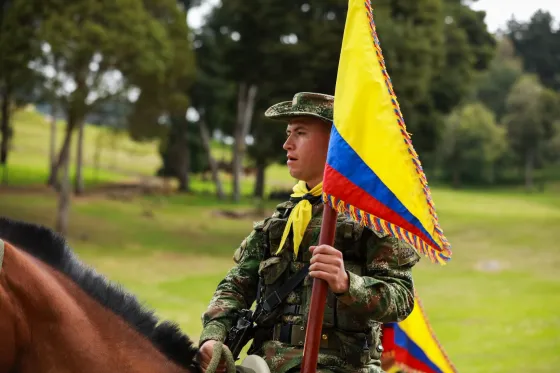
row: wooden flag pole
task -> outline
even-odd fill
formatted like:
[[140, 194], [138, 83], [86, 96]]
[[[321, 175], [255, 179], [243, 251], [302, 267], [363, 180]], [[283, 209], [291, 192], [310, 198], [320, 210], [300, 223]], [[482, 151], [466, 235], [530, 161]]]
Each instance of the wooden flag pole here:
[[[327, 282], [321, 279], [314, 278], [313, 282], [309, 313], [308, 312], [306, 335], [304, 347], [302, 363], [300, 373], [316, 373], [319, 349], [321, 338], [324, 313], [328, 288]], [[319, 241], [319, 245], [323, 244], [332, 246], [334, 243], [334, 238], [336, 229], [337, 215], [337, 211], [327, 204], [324, 204], [323, 214]]]

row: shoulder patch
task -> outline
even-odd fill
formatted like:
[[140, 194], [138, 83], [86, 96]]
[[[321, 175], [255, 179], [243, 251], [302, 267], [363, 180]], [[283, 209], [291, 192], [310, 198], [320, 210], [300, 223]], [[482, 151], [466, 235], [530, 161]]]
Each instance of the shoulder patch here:
[[419, 254], [416, 251], [414, 247], [407, 243], [399, 240], [397, 247], [398, 252], [397, 253], [397, 261], [399, 266], [402, 266], [411, 264], [415, 264], [420, 258]]

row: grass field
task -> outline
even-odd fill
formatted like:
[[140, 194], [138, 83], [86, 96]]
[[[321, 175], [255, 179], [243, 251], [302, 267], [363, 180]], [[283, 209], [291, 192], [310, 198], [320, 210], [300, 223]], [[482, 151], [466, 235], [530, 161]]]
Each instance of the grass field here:
[[[440, 342], [460, 373], [556, 372], [560, 364], [560, 195], [556, 189], [532, 195], [513, 191], [471, 192], [436, 188], [433, 192], [441, 223], [454, 249], [453, 259], [446, 267], [436, 266], [424, 259], [415, 270], [416, 285], [431, 324]], [[239, 205], [217, 202], [210, 196], [184, 195], [131, 195], [124, 199], [110, 198], [100, 192], [73, 199], [69, 240], [82, 259], [135, 293], [163, 317], [178, 321], [188, 334], [196, 339], [201, 330], [200, 318], [217, 283], [232, 264], [231, 255], [258, 217], [231, 220], [218, 214], [221, 209], [252, 209], [251, 201], [247, 198]], [[48, 124], [40, 124], [34, 113], [20, 113], [16, 126], [15, 147], [10, 163], [10, 178], [14, 183], [31, 185], [44, 182], [46, 172]], [[155, 143], [139, 145], [120, 139], [137, 151], [127, 153], [120, 149], [106, 149], [97, 182], [120, 181], [137, 173], [148, 176], [159, 166]], [[50, 225], [54, 225], [55, 195], [47, 190], [0, 190], [2, 215]], [[281, 166], [268, 171], [269, 180], [290, 185]], [[97, 130], [88, 127], [86, 138], [90, 150]], [[120, 154], [118, 167], [110, 167], [114, 154]], [[251, 180], [244, 180], [244, 190], [251, 190]], [[88, 185], [96, 183], [91, 171]], [[201, 190], [210, 186], [200, 182], [197, 187]], [[87, 151], [89, 165], [92, 153]], [[266, 205], [268, 213], [273, 204]]]

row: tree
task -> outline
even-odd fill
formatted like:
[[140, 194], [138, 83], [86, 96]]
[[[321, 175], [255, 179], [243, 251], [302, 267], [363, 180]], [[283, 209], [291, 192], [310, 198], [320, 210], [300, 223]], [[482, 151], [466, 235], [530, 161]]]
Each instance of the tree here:
[[546, 129], [542, 106], [541, 98], [543, 97], [544, 89], [536, 75], [532, 74], [524, 74], [514, 85], [507, 98], [506, 105], [506, 113], [503, 120], [508, 130], [508, 136], [512, 148], [518, 156], [519, 162], [524, 165], [524, 172], [525, 184], [528, 191], [533, 189], [534, 182], [533, 177], [535, 167], [542, 153], [544, 144], [546, 139]]
[[506, 133], [504, 128], [497, 125], [494, 114], [480, 102], [473, 102], [457, 108], [453, 111], [447, 119], [441, 145], [441, 152], [445, 176], [451, 178], [454, 187], [459, 187], [464, 183], [493, 183], [495, 176], [495, 162], [504, 154], [507, 149]]
[[183, 118], [175, 117], [171, 119], [171, 126], [168, 134], [160, 144], [159, 152], [163, 162], [162, 168], [158, 172], [158, 176], [171, 177], [176, 178], [179, 182], [179, 191], [186, 192], [190, 192], [189, 173], [200, 173], [206, 170], [208, 166], [205, 151], [201, 143], [198, 131], [198, 125]]
[[552, 165], [560, 166], [560, 94], [550, 89], [545, 89], [541, 98], [541, 105], [543, 116], [544, 135], [545, 141], [541, 159], [541, 163], [544, 169], [545, 168]]
[[546, 144], [546, 149], [547, 158], [553, 163], [555, 163], [560, 166], [560, 120], [556, 120], [553, 124], [552, 131], [552, 135]]
[[163, 24], [151, 16], [140, 0], [108, 1], [97, 1], [79, 0], [68, 4], [58, 4], [52, 7], [41, 24], [40, 31], [46, 47], [45, 54], [61, 62], [55, 67], [58, 76], [62, 76], [66, 88], [58, 98], [67, 118], [66, 135], [57, 162], [55, 172], [49, 176], [49, 184], [56, 184], [58, 167], [68, 160], [72, 132], [78, 129], [78, 141], [75, 189], [78, 194], [83, 188], [81, 177], [83, 130], [85, 116], [102, 102], [127, 94], [132, 78], [139, 76], [162, 76], [172, 57], [173, 53]]
[[[231, 0], [214, 9], [202, 31], [204, 36], [203, 47], [197, 48], [197, 60], [209, 48], [215, 48], [211, 58], [204, 58], [204, 63], [198, 62], [205, 69], [215, 61], [228, 61], [228, 66], [213, 67], [214, 74], [206, 74], [213, 78], [232, 83], [239, 88], [243, 82], [256, 85], [258, 90], [253, 107], [252, 122], [243, 121], [242, 110], [236, 108], [235, 102], [220, 110], [227, 113], [227, 118], [237, 118], [236, 127], [231, 119], [222, 122], [229, 134], [236, 134], [234, 128], [244, 128], [253, 135], [255, 142], [248, 150], [253, 161], [262, 169], [270, 162], [281, 158], [283, 152], [267, 141], [274, 137], [283, 138], [283, 127], [271, 125], [262, 117], [262, 113], [270, 104], [283, 100], [290, 100], [297, 91], [312, 91], [334, 94], [341, 45], [346, 18], [347, 0], [307, 0], [303, 3], [273, 0]], [[493, 39], [486, 29], [483, 13], [473, 11], [458, 1], [422, 0], [413, 2], [374, 2], [374, 16], [386, 62], [408, 129], [414, 136], [414, 145], [423, 157], [433, 152], [439, 139], [444, 117], [466, 97], [472, 84], [473, 72], [485, 68], [492, 54]], [[256, 191], [261, 190], [263, 173], [257, 172]], [[242, 131], [237, 133], [237, 144], [244, 144]], [[453, 22], [445, 23], [446, 14], [453, 15]], [[207, 115], [217, 110], [205, 110]], [[234, 154], [241, 154], [239, 147]]]
[[264, 111], [271, 105], [281, 101], [290, 101], [296, 92], [309, 91], [334, 94], [338, 65], [348, 3], [338, 0], [322, 1], [311, 0], [285, 16], [288, 32], [268, 48], [276, 55], [270, 62], [269, 79], [261, 85], [261, 94], [256, 103], [256, 112], [251, 133], [255, 141], [248, 149], [248, 153], [256, 169], [253, 195], [262, 200], [265, 190], [265, 171], [270, 164], [278, 162], [285, 164], [286, 158], [281, 146], [285, 140], [286, 124], [264, 118]]
[[[65, 137], [53, 171], [49, 178], [49, 184], [55, 184], [59, 167], [68, 167], [71, 138], [74, 130], [78, 129], [78, 141], [75, 189], [78, 194], [83, 187], [81, 176], [83, 131], [86, 115], [96, 109], [101, 103], [128, 96], [133, 83], [141, 86], [147, 79], [156, 87], [170, 81], [170, 72], [178, 64], [173, 44], [170, 40], [168, 30], [176, 27], [186, 29], [184, 16], [173, 1], [160, 2], [156, 5], [138, 0], [100, 1], [77, 0], [70, 3], [55, 3], [40, 22], [40, 33], [43, 44], [44, 57], [35, 63], [36, 69], [46, 72], [48, 68], [55, 69], [55, 76], [61, 79], [58, 85], [61, 89], [56, 96], [67, 120]], [[58, 220], [60, 230], [64, 230], [69, 203], [62, 203]], [[69, 188], [62, 188], [61, 201], [68, 201]], [[184, 45], [188, 46], [188, 33], [184, 31]], [[49, 66], [48, 61], [58, 61], [59, 65]], [[160, 19], [153, 15], [158, 10]], [[182, 23], [172, 22], [182, 18]], [[178, 100], [170, 100], [175, 104]]]
[[283, 37], [290, 34], [291, 20], [289, 14], [299, 11], [297, 2], [272, 0], [232, 0], [222, 3], [213, 10], [204, 27], [208, 43], [219, 47], [219, 51], [215, 50], [221, 61], [229, 61], [224, 69], [222, 79], [233, 83], [236, 91], [236, 98], [233, 134], [235, 139], [232, 164], [233, 172], [232, 198], [236, 201], [240, 199], [240, 181], [242, 166], [246, 149], [246, 139], [251, 130], [257, 101], [262, 92], [268, 92], [267, 85], [277, 83], [291, 73], [285, 70], [292, 68], [289, 64], [283, 64], [289, 54], [290, 44], [282, 43]]
[[508, 37], [504, 36], [499, 39], [497, 46], [496, 53], [488, 69], [477, 76], [474, 91], [474, 99], [485, 103], [486, 106], [493, 111], [496, 116], [497, 121], [501, 121], [506, 109], [506, 98], [513, 85], [520, 77], [523, 73], [522, 61], [515, 55], [515, 51], [511, 41]]
[[253, 132], [254, 140], [254, 144], [248, 147], [248, 154], [254, 162], [256, 171], [253, 195], [259, 199], [263, 199], [265, 194], [265, 176], [266, 168], [272, 163], [278, 162], [282, 163], [286, 163], [286, 155], [282, 150], [282, 146], [286, 138], [285, 132], [286, 126], [274, 121], [263, 118], [257, 120], [255, 128]]
[[176, 0], [153, 0], [144, 2], [148, 13], [161, 28], [168, 51], [165, 64], [158, 69], [149, 69], [135, 72], [131, 78], [131, 82], [139, 88], [140, 94], [134, 105], [133, 110], [128, 119], [128, 128], [132, 139], [139, 141], [161, 138], [166, 135], [166, 129], [160, 124], [167, 118], [176, 117], [183, 118], [190, 104], [189, 93], [190, 88], [194, 81], [196, 68], [194, 55], [191, 44], [191, 34], [185, 20], [186, 14], [181, 5], [178, 9]]
[[211, 150], [211, 134], [213, 130], [219, 129], [228, 133], [233, 132], [233, 119], [235, 115], [236, 86], [234, 81], [227, 79], [228, 65], [223, 63], [223, 52], [212, 27], [204, 26], [201, 31], [194, 35], [193, 43], [196, 53], [196, 73], [195, 80], [189, 91], [191, 99], [191, 106], [198, 114], [197, 122], [199, 129], [199, 138], [206, 155], [206, 162], [210, 169], [215, 188], [217, 198], [221, 200], [225, 198], [217, 162], [214, 158]]
[[537, 74], [541, 82], [544, 86], [560, 92], [560, 73], [558, 66], [560, 59], [560, 32], [555, 24], [555, 20], [549, 12], [537, 10], [528, 22], [520, 22], [513, 20], [508, 23], [506, 33], [513, 42], [517, 54], [523, 59], [525, 71], [532, 73]]
[[439, 73], [446, 65], [445, 9], [443, 0], [422, 0], [420, 1], [393, 1], [383, 2], [374, 7], [374, 15], [380, 41], [383, 50], [388, 72], [391, 78], [408, 131], [412, 134], [413, 143], [423, 162], [427, 156], [435, 150], [436, 143], [442, 128], [442, 118], [436, 106], [432, 96], [432, 85]]
[[475, 83], [475, 77], [487, 68], [493, 56], [495, 44], [495, 40], [488, 30], [484, 21], [485, 12], [472, 10], [465, 2], [454, 0], [444, 0], [443, 5], [443, 28], [444, 42], [442, 60], [440, 65], [434, 65], [435, 69], [430, 85], [430, 98], [420, 105], [417, 109], [420, 115], [418, 124], [421, 136], [413, 132], [415, 147], [418, 142], [421, 156], [425, 151], [424, 160], [425, 166], [429, 167], [431, 163], [430, 151], [441, 142], [440, 136], [444, 123], [444, 118], [465, 101], [469, 96]]
[[43, 6], [50, 2], [46, 0], [42, 3], [19, 0], [0, 2], [0, 120], [0, 134], [1, 138], [0, 147], [0, 164], [3, 168], [3, 183], [7, 183], [7, 165], [10, 141], [13, 131], [11, 124], [11, 117], [12, 107], [19, 101], [25, 102], [29, 100], [29, 92], [33, 90], [36, 77], [29, 69], [28, 63], [39, 50], [39, 45], [37, 41], [36, 19], [41, 16]]

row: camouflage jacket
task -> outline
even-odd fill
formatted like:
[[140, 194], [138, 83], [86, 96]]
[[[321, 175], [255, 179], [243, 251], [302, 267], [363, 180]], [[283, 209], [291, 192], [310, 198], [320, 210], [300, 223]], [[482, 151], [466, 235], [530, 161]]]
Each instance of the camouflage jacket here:
[[[380, 367], [381, 347], [380, 324], [386, 322], [397, 322], [406, 318], [412, 310], [414, 303], [414, 291], [411, 269], [420, 259], [413, 247], [390, 236], [370, 231], [341, 214], [338, 217], [334, 247], [343, 253], [344, 262], [349, 278], [349, 290], [343, 294], [333, 294], [329, 289], [323, 324], [323, 342], [320, 350], [318, 364], [333, 372], [382, 372]], [[323, 204], [319, 202], [313, 206], [313, 215], [304, 235], [297, 258], [294, 257], [290, 236], [280, 254], [276, 254], [288, 216], [294, 204], [290, 201], [278, 205], [272, 216], [254, 225], [253, 230], [235, 251], [234, 257], [235, 265], [219, 284], [206, 312], [202, 316], [203, 328], [200, 338], [200, 344], [209, 339], [224, 341], [228, 331], [234, 323], [234, 310], [249, 309], [256, 299], [260, 275], [262, 279], [261, 293], [264, 297], [307, 263], [311, 256], [307, 247], [318, 244], [322, 216]], [[313, 279], [308, 276], [301, 285], [289, 294], [283, 305], [279, 306], [262, 324], [265, 337], [259, 337], [256, 353], [264, 357], [273, 373], [283, 373], [300, 365]], [[280, 325], [291, 325], [291, 340], [281, 342], [274, 336]]]

